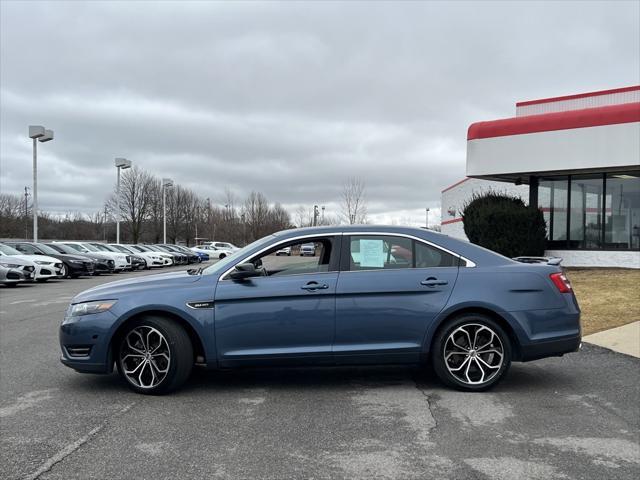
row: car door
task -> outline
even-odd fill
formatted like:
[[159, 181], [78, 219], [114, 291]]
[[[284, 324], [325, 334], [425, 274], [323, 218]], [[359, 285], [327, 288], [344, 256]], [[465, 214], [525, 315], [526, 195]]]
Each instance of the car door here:
[[215, 294], [215, 330], [219, 364], [225, 366], [244, 364], [331, 362], [332, 358], [331, 350], [335, 331], [335, 291], [338, 278], [339, 250], [339, 236], [320, 236], [312, 239], [321, 246], [314, 257], [290, 257], [276, 256], [275, 252], [284, 246], [300, 244], [294, 240], [276, 246], [247, 260], [264, 269], [267, 275], [241, 280], [234, 280], [224, 274], [218, 283]]
[[336, 293], [336, 336], [333, 349], [337, 363], [357, 363], [414, 362], [418, 361], [424, 337], [428, 326], [445, 306], [457, 280], [459, 259], [449, 253], [411, 237], [395, 235], [356, 234], [343, 237], [341, 267]]

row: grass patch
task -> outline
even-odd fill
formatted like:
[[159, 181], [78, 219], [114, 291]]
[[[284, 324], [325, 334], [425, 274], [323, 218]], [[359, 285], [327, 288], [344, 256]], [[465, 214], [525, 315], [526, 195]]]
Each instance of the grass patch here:
[[583, 335], [594, 333], [640, 320], [640, 269], [588, 268], [564, 268], [572, 284], [572, 285], [582, 311], [581, 319], [583, 331]]

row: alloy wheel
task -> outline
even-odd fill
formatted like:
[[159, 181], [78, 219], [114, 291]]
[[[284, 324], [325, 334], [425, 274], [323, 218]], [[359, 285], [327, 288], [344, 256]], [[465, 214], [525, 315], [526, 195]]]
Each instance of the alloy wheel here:
[[171, 362], [171, 355], [168, 343], [163, 334], [155, 328], [148, 326], [138, 326], [129, 331], [123, 340], [120, 349], [120, 364], [122, 368], [122, 372], [129, 382], [142, 389], [150, 389], [159, 385], [166, 378]]
[[443, 352], [445, 365], [450, 374], [457, 380], [467, 385], [480, 385], [490, 381], [500, 372], [504, 358], [504, 348], [498, 334], [486, 325], [471, 323], [458, 326], [447, 338]]
[[59, 275], [61, 278], [67, 278], [67, 274], [68, 274], [66, 265], [64, 264], [63, 264], [61, 269]]

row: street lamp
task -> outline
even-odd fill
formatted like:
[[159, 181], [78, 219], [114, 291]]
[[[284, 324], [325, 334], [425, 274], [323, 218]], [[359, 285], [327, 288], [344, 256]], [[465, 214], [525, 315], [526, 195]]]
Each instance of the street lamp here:
[[173, 187], [173, 180], [168, 178], [163, 178], [162, 181], [163, 208], [163, 242], [165, 245], [167, 241], [166, 238], [166, 188]]
[[121, 215], [120, 206], [120, 173], [121, 169], [127, 169], [131, 167], [132, 162], [124, 158], [115, 158], [115, 165], [117, 169], [117, 183], [116, 206], [116, 243], [119, 244], [120, 242], [120, 219]]
[[431, 208], [426, 208], [426, 229], [430, 228], [429, 227], [429, 215], [428, 217], [430, 209]]
[[35, 126], [31, 125], [29, 128], [29, 136], [33, 141], [33, 218], [33, 241], [38, 242], [38, 218], [37, 189], [37, 144], [36, 140], [43, 143], [54, 139], [54, 134], [52, 130], [49, 130], [42, 126]]

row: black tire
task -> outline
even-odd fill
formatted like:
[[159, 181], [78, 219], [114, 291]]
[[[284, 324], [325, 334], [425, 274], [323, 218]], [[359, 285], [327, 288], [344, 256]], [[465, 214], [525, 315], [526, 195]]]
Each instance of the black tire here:
[[[511, 340], [502, 327], [493, 319], [486, 315], [474, 313], [466, 313], [458, 316], [447, 322], [438, 332], [433, 341], [431, 351], [431, 362], [434, 371], [440, 380], [446, 385], [462, 391], [484, 391], [490, 389], [503, 379], [510, 367], [512, 355], [512, 349]], [[467, 378], [470, 382], [462, 381], [449, 371], [445, 358], [445, 347], [450, 336], [457, 330], [466, 326], [467, 330], [479, 332], [481, 336], [485, 335], [484, 340], [491, 338], [491, 344], [486, 348], [498, 352], [502, 349], [502, 360], [497, 370], [485, 369], [490, 375], [488, 380], [483, 381], [481, 376], [477, 383], [472, 383], [467, 369]], [[451, 365], [452, 362], [462, 362], [466, 358], [465, 354], [457, 357], [450, 357], [450, 366], [455, 369], [458, 365]], [[476, 360], [470, 361], [477, 373], [479, 371], [476, 366], [481, 364]], [[499, 339], [499, 344], [494, 337], [488, 337], [486, 328], [490, 331]], [[484, 356], [485, 359], [491, 358], [497, 360], [499, 356], [491, 357]], [[473, 352], [481, 358], [472, 347], [468, 352]], [[465, 336], [460, 339], [455, 342], [464, 342]], [[465, 351], [466, 347], [458, 350]], [[489, 360], [489, 364], [496, 363]], [[483, 354], [487, 356], [496, 354]], [[456, 347], [460, 344], [456, 343]]]
[[[192, 343], [186, 331], [175, 321], [163, 317], [150, 316], [137, 319], [128, 324], [117, 340], [116, 359], [117, 368], [123, 381], [134, 391], [141, 394], [158, 395], [165, 394], [177, 389], [184, 384], [190, 375], [194, 362], [194, 355]], [[126, 351], [126, 338], [129, 333], [139, 327], [156, 329], [165, 337], [170, 354], [170, 359], [168, 371], [160, 383], [151, 387], [143, 388], [133, 383], [131, 379], [125, 375], [122, 360], [123, 355]]]
[[48, 278], [39, 278], [41, 279], [36, 279], [36, 282], [40, 283], [44, 283], [48, 281], [50, 279]]
[[12, 288], [16, 288], [18, 284], [18, 282], [11, 282], [3, 284], [7, 287]]
[[220, 260], [224, 259], [226, 256], [225, 254], [220, 254], [219, 259]]

